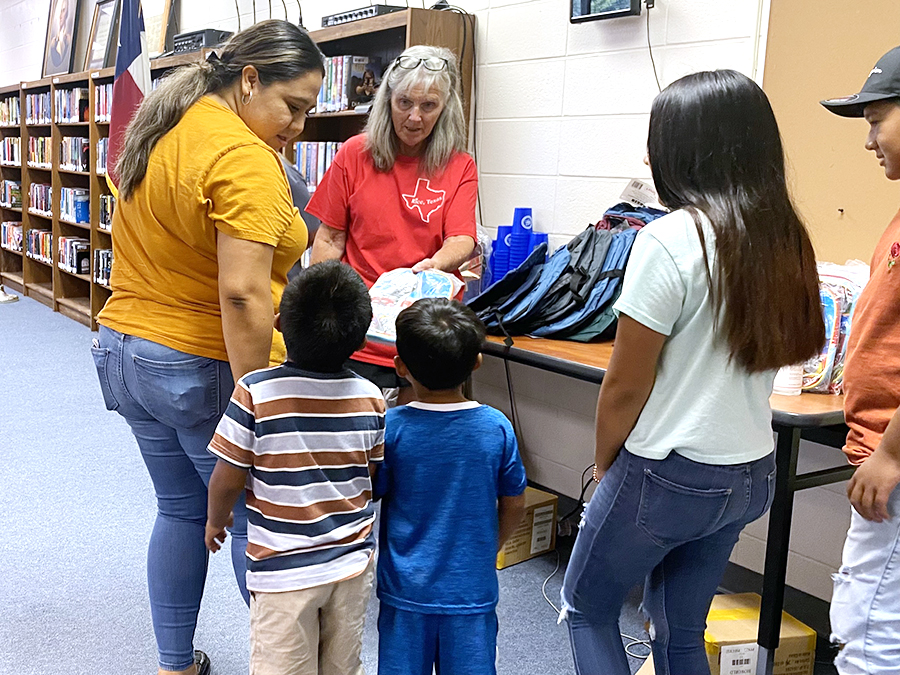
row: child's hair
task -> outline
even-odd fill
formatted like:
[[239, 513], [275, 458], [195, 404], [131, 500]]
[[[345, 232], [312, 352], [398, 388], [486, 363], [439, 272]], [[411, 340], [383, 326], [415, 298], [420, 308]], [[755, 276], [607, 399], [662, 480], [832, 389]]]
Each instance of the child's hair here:
[[414, 378], [426, 388], [435, 391], [453, 389], [462, 384], [474, 369], [485, 338], [485, 327], [470, 308], [455, 300], [432, 298], [424, 298], [400, 312], [396, 320], [396, 346], [398, 354]]
[[[694, 218], [703, 249], [718, 334], [726, 341], [731, 357], [750, 372], [760, 372], [804, 361], [818, 352], [824, 344], [824, 325], [819, 295], [815, 255], [809, 236], [791, 201], [785, 179], [784, 156], [776, 120], [766, 95], [751, 79], [732, 70], [690, 74], [667, 87], [652, 103], [647, 154], [660, 201], [672, 209], [686, 208]], [[711, 269], [698, 211], [708, 216], [715, 234], [715, 259]]]
[[289, 360], [299, 367], [316, 372], [338, 372], [347, 360], [363, 343], [372, 319], [372, 307], [367, 288], [357, 271], [335, 260], [328, 260], [302, 270], [285, 288], [280, 305], [280, 321]]

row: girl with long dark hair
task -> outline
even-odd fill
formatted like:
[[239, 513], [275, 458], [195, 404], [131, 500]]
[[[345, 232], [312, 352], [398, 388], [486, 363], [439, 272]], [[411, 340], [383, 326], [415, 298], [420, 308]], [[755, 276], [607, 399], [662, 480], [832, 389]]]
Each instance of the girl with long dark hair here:
[[775, 118], [764, 92], [747, 76], [728, 70], [690, 74], [667, 87], [652, 104], [647, 155], [660, 200], [673, 212], [644, 228], [635, 241], [617, 308], [619, 319], [615, 348], [598, 400], [594, 478], [600, 483], [585, 512], [562, 589], [563, 614], [567, 619], [578, 674], [628, 675], [630, 671], [618, 629], [619, 613], [629, 589], [644, 580], [644, 609], [649, 618], [655, 670], [658, 675], [709, 673], [703, 638], [707, 611], [742, 527], [766, 513], [774, 493], [775, 468], [769, 399], [776, 369], [812, 357], [825, 342], [813, 247], [789, 197], [785, 180], [783, 151]]

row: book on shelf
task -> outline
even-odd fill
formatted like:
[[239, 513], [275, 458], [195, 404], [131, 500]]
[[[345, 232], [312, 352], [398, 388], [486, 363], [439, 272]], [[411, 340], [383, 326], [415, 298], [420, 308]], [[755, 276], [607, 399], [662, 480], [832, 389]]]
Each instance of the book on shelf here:
[[0, 184], [0, 206], [8, 208], [22, 208], [22, 202], [21, 181], [3, 180]]
[[55, 114], [56, 122], [61, 124], [86, 122], [88, 121], [89, 99], [89, 90], [85, 87], [77, 87], [70, 89], [57, 89], [55, 92]]
[[113, 215], [116, 203], [116, 199], [111, 195], [103, 193], [100, 197], [99, 219], [98, 228], [107, 232], [111, 232]]
[[49, 230], [32, 228], [27, 231], [25, 247], [25, 252], [27, 256], [45, 263], [49, 265], [53, 265], [52, 256], [52, 234]]
[[26, 94], [26, 124], [43, 125], [49, 125], [51, 122], [51, 95], [49, 91], [44, 93]]
[[21, 139], [17, 136], [11, 136], [0, 139], [0, 164], [8, 166], [21, 166]]
[[113, 260], [113, 253], [111, 249], [94, 249], [94, 281], [102, 286], [109, 287], [112, 264]]
[[349, 55], [325, 58], [326, 72], [315, 110], [316, 113], [337, 112], [354, 109], [358, 106], [372, 101], [381, 79], [382, 68], [380, 59], [376, 57]]
[[89, 139], [82, 137], [62, 137], [61, 141], [60, 156], [60, 169], [70, 171], [86, 172], [90, 170], [89, 153]]
[[23, 248], [23, 224], [19, 221], [5, 221], [0, 224], [0, 247], [7, 250], [21, 252]]
[[342, 145], [342, 142], [322, 141], [320, 142], [299, 142], [295, 144], [295, 165], [306, 181], [309, 191], [313, 192], [321, 181], [324, 175], [330, 167], [335, 155]]
[[97, 85], [95, 88], [95, 122], [102, 123], [109, 123], [110, 119], [113, 87], [112, 83]]
[[50, 184], [36, 183], [29, 184], [29, 211], [36, 212], [40, 215], [45, 215], [52, 218], [52, 187]]
[[64, 187], [61, 189], [60, 202], [60, 218], [71, 223], [82, 224], [88, 224], [90, 221], [89, 208], [89, 190], [82, 188], [68, 188]]
[[51, 138], [48, 136], [30, 136], [28, 140], [28, 165], [37, 168], [51, 168], [52, 157], [51, 146]]
[[96, 171], [98, 174], [105, 175], [107, 171], [107, 162], [109, 143], [109, 138], [102, 138], [98, 140], [97, 147], [97, 154]]
[[20, 96], [14, 95], [0, 99], [0, 126], [9, 127], [21, 125], [20, 104]]
[[58, 256], [57, 263], [60, 269], [75, 274], [90, 275], [90, 243], [88, 239], [81, 237], [74, 237], [60, 236], [58, 244]]

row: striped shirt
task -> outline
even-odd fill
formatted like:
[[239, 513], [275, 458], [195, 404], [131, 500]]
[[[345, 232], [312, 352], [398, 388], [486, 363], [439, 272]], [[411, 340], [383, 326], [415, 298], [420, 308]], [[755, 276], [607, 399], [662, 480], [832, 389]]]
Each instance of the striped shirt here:
[[319, 586], [354, 577], [364, 571], [375, 549], [373, 525], [375, 519], [368, 463], [383, 460], [385, 402], [377, 386], [347, 370], [336, 373], [316, 373], [299, 369], [289, 363], [253, 372], [241, 378], [208, 449], [229, 464], [248, 470], [246, 497], [248, 510], [247, 589], [260, 592], [282, 592]]

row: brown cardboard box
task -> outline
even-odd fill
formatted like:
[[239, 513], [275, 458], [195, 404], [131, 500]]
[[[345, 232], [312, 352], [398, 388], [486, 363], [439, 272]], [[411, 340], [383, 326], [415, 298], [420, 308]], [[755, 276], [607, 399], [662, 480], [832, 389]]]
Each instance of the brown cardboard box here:
[[527, 487], [525, 493], [525, 515], [519, 526], [507, 541], [497, 557], [497, 569], [501, 569], [553, 550], [555, 545], [558, 496], [531, 487]]
[[[756, 594], [716, 595], [709, 612], [705, 637], [707, 655], [709, 660], [711, 675], [755, 675], [758, 650], [756, 643], [758, 628], [760, 597]], [[774, 675], [812, 675], [814, 667], [816, 632], [786, 613], [783, 612], [779, 646], [775, 654]], [[636, 675], [654, 675], [652, 656], [643, 665]]]

